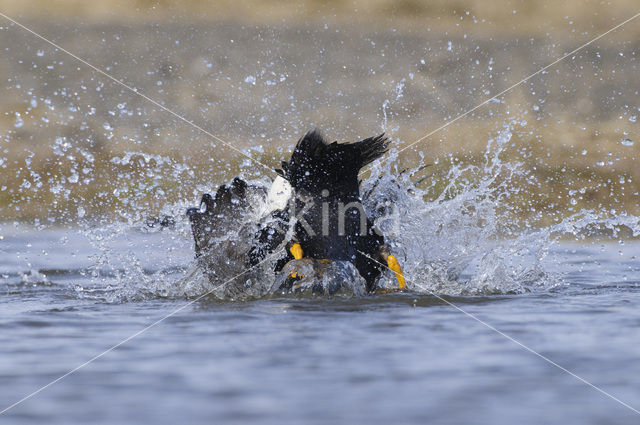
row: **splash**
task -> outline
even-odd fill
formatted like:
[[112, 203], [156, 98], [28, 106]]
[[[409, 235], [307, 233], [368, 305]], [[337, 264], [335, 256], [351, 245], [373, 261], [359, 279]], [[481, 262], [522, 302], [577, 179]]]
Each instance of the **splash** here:
[[399, 172], [395, 165], [376, 165], [371, 174], [376, 177], [363, 182], [363, 193], [370, 193], [365, 202], [369, 215], [384, 209], [385, 212], [376, 223], [387, 236], [393, 251], [401, 253], [410, 291], [448, 295], [486, 295], [486, 294], [521, 293], [548, 287], [554, 278], [545, 273], [541, 263], [552, 243], [549, 230], [519, 232], [517, 228], [503, 224], [513, 221], [508, 219], [509, 209], [504, 209], [509, 198], [525, 190], [521, 182], [526, 181], [527, 173], [520, 163], [505, 162], [500, 158], [513, 133], [511, 124], [487, 143], [483, 165], [452, 165], [443, 180], [445, 185], [433, 196], [437, 184], [442, 186], [443, 182], [434, 180], [420, 188], [413, 181], [411, 172]]
[[[408, 290], [419, 294], [478, 295], [528, 292], [549, 287], [556, 279], [545, 273], [542, 262], [552, 242], [552, 228], [516, 234], [517, 229], [504, 229], [505, 213], [502, 205], [508, 197], [524, 189], [519, 185], [526, 172], [520, 169], [521, 164], [501, 161], [501, 155], [511, 136], [511, 128], [507, 127], [495, 138], [488, 142], [483, 166], [452, 166], [445, 178], [446, 184], [437, 197], [427, 200], [437, 181], [421, 188], [414, 183], [412, 172], [398, 172], [395, 160], [397, 155], [392, 152], [390, 160], [374, 165], [371, 175], [362, 184], [367, 214], [376, 218], [376, 225], [383, 231], [392, 250], [400, 258], [408, 278]], [[203, 268], [194, 262], [183, 270], [183, 274], [177, 281], [160, 272], [147, 274], [133, 253], [105, 247], [114, 235], [126, 229], [98, 229], [91, 234], [103, 255], [96, 259], [96, 264], [113, 270], [120, 288], [116, 293], [121, 300], [133, 300], [150, 296], [191, 298], [206, 294], [219, 299], [249, 299], [283, 294], [283, 279], [272, 272], [273, 262], [230, 281], [227, 280], [243, 272], [244, 263], [227, 252], [247, 250], [250, 237], [243, 229], [230, 229], [219, 241], [221, 248], [208, 259], [212, 273], [204, 273]], [[362, 296], [362, 284], [352, 270], [343, 267], [329, 272], [335, 282], [327, 286], [341, 289], [323, 295]], [[319, 295], [311, 278], [297, 282], [297, 288], [284, 290], [288, 296], [310, 296]], [[264, 199], [255, 199], [254, 213], [245, 218], [247, 228], [265, 210]], [[391, 289], [397, 285], [394, 275], [388, 270], [381, 279], [379, 287]], [[178, 229], [164, 231], [176, 232], [175, 239], [190, 238], [184, 219]], [[266, 179], [250, 182], [266, 189], [270, 182]], [[183, 203], [168, 209], [176, 211], [185, 210]], [[115, 263], [127, 266], [118, 269]], [[302, 275], [315, 276], [309, 271]], [[114, 256], [120, 256], [119, 261], [114, 261]]]
[[593, 211], [583, 211], [565, 219], [560, 223], [545, 227], [535, 227], [526, 220], [515, 220], [513, 208], [506, 207], [536, 184], [536, 180], [522, 163], [503, 160], [505, 146], [511, 141], [513, 127], [521, 124], [515, 121], [510, 123], [495, 137], [488, 141], [482, 165], [452, 164], [444, 178], [432, 181], [423, 187], [414, 183], [412, 170], [400, 173], [392, 161], [375, 165], [369, 178], [363, 182], [363, 193], [369, 194], [365, 200], [368, 214], [376, 215], [384, 211], [375, 223], [382, 229], [394, 252], [401, 253], [409, 290], [419, 293], [457, 295], [519, 294], [537, 291], [547, 291], [565, 283], [561, 274], [549, 272], [548, 252], [560, 238], [583, 238], [606, 234], [615, 238], [625, 228], [630, 229], [634, 237], [640, 235], [640, 218], [626, 215], [604, 216]]
[[[398, 151], [390, 153], [387, 160], [374, 163], [370, 174], [362, 183], [365, 208], [385, 237], [392, 251], [403, 265], [409, 292], [419, 294], [461, 295], [519, 294], [546, 291], [565, 284], [561, 274], [550, 272], [548, 251], [561, 238], [581, 239], [605, 234], [614, 238], [630, 230], [632, 236], [640, 236], [640, 217], [584, 210], [553, 225], [540, 227], [521, 219], [514, 219], [513, 203], [536, 184], [536, 179], [520, 162], [505, 160], [505, 150], [511, 140], [514, 127], [522, 124], [514, 121], [487, 142], [482, 161], [474, 165], [452, 162], [443, 176], [419, 179], [415, 178], [426, 166], [423, 161], [413, 170], [399, 170]], [[191, 233], [184, 212], [194, 201], [167, 202], [160, 210], [160, 216], [173, 217], [170, 221], [144, 215], [145, 194], [151, 186], [138, 188], [132, 181], [130, 187], [124, 185], [114, 195], [130, 208], [121, 210], [119, 219], [106, 218], [99, 222], [83, 221], [83, 232], [98, 253], [92, 258], [93, 264], [87, 272], [92, 279], [91, 287], [75, 288], [78, 297], [109, 302], [140, 301], [153, 298], [194, 299], [206, 294], [208, 298], [224, 300], [242, 300], [276, 296], [301, 297], [326, 296], [364, 296], [362, 278], [348, 265], [335, 264], [321, 290], [310, 276], [316, 276], [311, 269], [302, 274], [308, 278], [287, 286], [283, 276], [273, 273], [274, 258], [247, 273], [244, 262], [227, 253], [247, 249], [251, 241], [251, 225], [271, 209], [264, 197], [254, 197], [252, 212], [244, 218], [243, 227], [231, 229], [219, 238], [221, 249], [208, 260], [215, 265], [214, 273], [205, 273], [201, 264], [194, 260]], [[155, 174], [170, 175], [176, 179], [192, 174], [189, 167], [164, 157], [136, 152], [128, 152], [110, 159], [113, 166], [124, 167], [134, 163], [153, 183]], [[67, 158], [74, 147], [65, 138], [58, 138], [53, 146], [55, 156]], [[379, 287], [393, 290], [397, 284], [394, 274], [388, 271], [382, 275]], [[268, 190], [271, 180], [266, 177], [249, 181], [265, 194]], [[197, 190], [201, 192], [214, 192], [215, 185], [199, 184]], [[89, 165], [94, 158], [78, 149], [76, 153]], [[77, 217], [84, 218], [88, 205], [77, 207]], [[59, 189], [69, 196], [66, 183]]]

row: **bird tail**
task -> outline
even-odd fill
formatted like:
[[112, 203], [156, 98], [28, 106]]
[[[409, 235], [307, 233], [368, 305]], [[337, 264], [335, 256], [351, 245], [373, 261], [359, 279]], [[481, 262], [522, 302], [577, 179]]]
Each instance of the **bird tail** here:
[[312, 172], [316, 169], [324, 167], [329, 168], [338, 165], [347, 166], [358, 171], [363, 167], [384, 155], [388, 151], [389, 139], [383, 134], [352, 143], [327, 143], [319, 130], [314, 129], [301, 138], [296, 145], [289, 162], [282, 161], [282, 169], [276, 170], [279, 174], [289, 180], [299, 173], [296, 172], [302, 170]]
[[360, 161], [359, 168], [362, 168], [372, 162], [379, 158], [388, 151], [389, 141], [387, 137], [383, 133], [377, 136], [368, 138], [352, 144], [353, 148], [357, 150]]

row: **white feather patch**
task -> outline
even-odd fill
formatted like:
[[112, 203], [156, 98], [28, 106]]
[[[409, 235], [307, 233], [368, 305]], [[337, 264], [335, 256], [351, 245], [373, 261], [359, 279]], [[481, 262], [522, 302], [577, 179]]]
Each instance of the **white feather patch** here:
[[268, 192], [266, 203], [267, 209], [267, 213], [270, 213], [276, 210], [280, 210], [285, 209], [292, 195], [293, 189], [289, 182], [281, 176], [277, 176], [273, 182]]

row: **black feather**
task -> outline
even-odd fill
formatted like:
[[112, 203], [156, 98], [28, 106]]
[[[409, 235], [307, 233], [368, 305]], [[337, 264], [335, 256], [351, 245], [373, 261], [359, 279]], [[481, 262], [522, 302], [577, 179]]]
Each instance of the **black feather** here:
[[[380, 248], [384, 246], [384, 237], [375, 231], [372, 220], [367, 217], [360, 196], [358, 176], [362, 168], [387, 152], [390, 141], [383, 134], [352, 143], [327, 142], [317, 129], [307, 133], [297, 143], [289, 161], [282, 161], [282, 168], [275, 171], [289, 181], [294, 190], [294, 197], [286, 208], [273, 213], [268, 225], [261, 227], [254, 240], [254, 244], [247, 254], [247, 263], [255, 265], [284, 242], [287, 237], [290, 223], [294, 222], [293, 239], [301, 244], [305, 258], [351, 261], [367, 282], [367, 290], [375, 290], [375, 281], [381, 272], [380, 265], [374, 260], [380, 257]], [[238, 227], [249, 204], [246, 198], [248, 184], [237, 178], [230, 184], [220, 186], [214, 196], [205, 193], [200, 204], [206, 208], [192, 208], [187, 211], [196, 243], [196, 255], [201, 258], [229, 228]], [[284, 263], [294, 258], [288, 253], [278, 264], [275, 270], [280, 270]]]
[[[298, 221], [294, 231], [295, 238], [302, 246], [305, 257], [336, 260], [351, 261], [368, 283], [368, 290], [372, 290], [375, 280], [381, 271], [378, 264], [366, 257], [379, 258], [379, 247], [384, 244], [384, 238], [374, 232], [372, 221], [366, 215], [360, 197], [358, 176], [362, 168], [387, 152], [389, 144], [388, 140], [383, 134], [352, 143], [326, 142], [319, 130], [312, 130], [298, 141], [289, 161], [282, 164], [286, 179], [290, 182], [296, 194], [296, 211], [304, 211], [300, 218], [309, 226], [303, 226]], [[347, 212], [342, 212], [345, 205], [353, 205]], [[342, 221], [344, 229], [338, 223]]]
[[296, 190], [316, 194], [324, 190], [345, 196], [358, 196], [359, 190], [358, 174], [362, 168], [387, 152], [389, 143], [384, 134], [353, 143], [327, 143], [320, 132], [316, 129], [308, 133], [298, 141], [289, 162], [283, 162], [283, 169], [287, 179]]

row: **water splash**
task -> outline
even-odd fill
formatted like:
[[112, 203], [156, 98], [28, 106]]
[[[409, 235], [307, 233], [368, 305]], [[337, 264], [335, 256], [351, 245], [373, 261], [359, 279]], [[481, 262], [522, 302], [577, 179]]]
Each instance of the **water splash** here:
[[371, 193], [366, 200], [367, 212], [373, 215], [382, 209], [386, 212], [375, 222], [384, 232], [393, 250], [402, 255], [409, 290], [424, 293], [460, 295], [515, 294], [551, 289], [563, 283], [562, 275], [549, 273], [547, 253], [559, 238], [582, 238], [606, 234], [615, 238], [625, 228], [631, 229], [633, 237], [640, 235], [640, 218], [634, 216], [599, 214], [593, 211], [583, 211], [565, 219], [557, 224], [545, 227], [535, 227], [526, 220], [516, 220], [512, 210], [505, 206], [536, 184], [536, 180], [520, 162], [503, 160], [505, 148], [511, 140], [513, 127], [519, 125], [515, 120], [487, 143], [483, 163], [479, 165], [452, 164], [443, 180], [433, 180], [424, 187], [417, 187], [412, 180], [411, 172], [400, 173], [391, 161], [374, 165], [372, 177], [363, 182], [363, 193]]
[[[451, 195], [452, 188], [459, 185], [461, 176], [471, 171], [485, 173], [476, 185], [466, 185], [453, 196], [442, 195], [432, 202], [425, 202], [421, 196], [425, 189], [416, 189], [408, 175], [397, 175], [390, 161], [383, 167], [379, 164], [370, 178], [363, 182], [363, 193], [370, 193], [366, 207], [375, 214], [383, 204], [394, 203], [391, 213], [379, 218], [377, 223], [387, 236], [393, 250], [403, 256], [410, 290], [421, 293], [435, 291], [440, 293], [473, 294], [523, 292], [522, 280], [535, 274], [536, 267], [523, 267], [520, 271], [508, 273], [504, 250], [518, 251], [517, 247], [504, 247], [495, 241], [497, 230], [497, 192], [504, 190], [504, 184], [492, 186], [499, 174], [513, 166], [500, 162], [499, 155], [510, 134], [505, 132], [489, 143], [486, 166], [482, 169], [451, 169], [447, 191]], [[107, 298], [111, 301], [139, 300], [146, 297], [193, 298], [209, 292], [211, 297], [222, 299], [247, 299], [282, 294], [282, 278], [273, 273], [273, 261], [232, 281], [227, 280], [243, 271], [244, 262], [232, 253], [247, 250], [251, 235], [246, 229], [265, 211], [264, 199], [255, 198], [254, 213], [245, 217], [246, 223], [239, 229], [231, 229], [219, 239], [220, 249], [210, 254], [208, 263], [216, 265], [207, 273], [194, 261], [188, 268], [181, 264], [173, 264], [173, 274], [162, 270], [148, 273], [142, 265], [142, 259], [132, 252], [120, 249], [122, 236], [130, 232], [146, 231], [140, 216], [128, 216], [126, 221], [99, 226], [91, 229], [87, 234], [101, 254], [95, 260], [94, 276], [98, 281], [106, 274], [117, 283]], [[346, 268], [329, 273], [339, 281], [340, 294], [362, 295], [362, 284]], [[164, 158], [138, 153], [128, 153], [111, 161], [117, 165], [129, 164], [132, 160], [171, 166]], [[164, 230], [174, 240], [188, 241], [186, 249], [190, 251], [190, 233], [186, 220], [179, 220], [177, 228]], [[315, 296], [312, 278], [297, 283], [297, 290], [286, 292], [291, 296]], [[180, 217], [186, 208], [185, 202], [167, 206], [166, 213]], [[396, 284], [391, 272], [385, 274], [380, 286], [392, 288]], [[268, 187], [269, 179], [250, 182], [254, 185]], [[180, 272], [176, 275], [175, 269], [181, 266]], [[477, 270], [469, 271], [475, 265]]]
[[371, 178], [362, 183], [364, 192], [369, 194], [366, 205], [369, 215], [386, 208], [385, 214], [375, 222], [384, 232], [393, 250], [403, 256], [409, 291], [455, 295], [466, 295], [527, 292], [548, 286], [553, 279], [544, 272], [541, 263], [551, 243], [549, 231], [520, 232], [517, 226], [507, 226], [509, 210], [503, 207], [509, 199], [526, 189], [521, 184], [528, 174], [519, 163], [506, 162], [500, 158], [512, 135], [510, 125], [488, 142], [483, 165], [452, 165], [444, 178], [444, 186], [433, 199], [435, 185], [442, 185], [442, 181], [432, 181], [425, 187], [416, 187], [409, 172], [400, 173], [388, 163], [374, 166]]
[[[403, 264], [409, 291], [419, 294], [471, 295], [516, 294], [549, 290], [564, 283], [561, 275], [549, 272], [549, 250], [560, 237], [578, 239], [605, 234], [613, 238], [629, 228], [632, 236], [640, 236], [640, 218], [630, 215], [584, 210], [550, 226], [538, 227], [524, 219], [514, 219], [513, 201], [535, 186], [537, 180], [520, 162], [505, 159], [506, 147], [511, 143], [513, 128], [523, 124], [515, 120], [488, 141], [481, 162], [473, 165], [452, 161], [444, 175], [419, 179], [415, 177], [425, 166], [424, 159], [412, 170], [399, 170], [398, 152], [391, 152], [388, 160], [374, 163], [369, 176], [362, 183], [366, 211], [383, 232], [392, 251]], [[193, 259], [192, 239], [184, 211], [200, 193], [215, 191], [214, 183], [200, 182], [176, 202], [166, 202], [159, 210], [160, 216], [174, 217], [175, 226], [149, 228], [147, 210], [149, 192], [162, 196], [162, 182], [172, 178], [183, 186], [192, 185], [194, 173], [188, 165], [161, 155], [130, 151], [112, 156], [110, 164], [123, 170], [119, 184], [110, 196], [122, 204], [117, 217], [106, 217], [94, 222], [92, 199], [76, 204], [72, 213], [99, 254], [93, 257], [93, 266], [87, 271], [92, 278], [92, 287], [76, 288], [77, 297], [111, 302], [138, 301], [153, 298], [194, 298], [209, 293], [211, 298], [227, 300], [251, 299], [282, 295], [282, 277], [273, 274], [273, 260], [230, 282], [231, 277], [243, 271], [245, 262], [235, 261], [224, 247], [214, 259], [217, 266], [213, 279]], [[84, 148], [61, 136], [51, 146], [54, 157], [68, 166], [64, 175], [48, 177], [54, 199], [69, 199], [86, 178], [95, 178], [95, 157]], [[242, 229], [231, 229], [219, 239], [222, 245], [236, 249], [250, 243], [250, 226], [269, 209], [261, 197], [254, 199], [254, 213], [247, 216]], [[333, 296], [362, 296], [362, 285], [347, 267], [331, 272], [339, 281]], [[301, 282], [295, 290], [285, 291], [286, 296], [319, 296], [310, 280]], [[382, 277], [379, 286], [390, 289], [396, 286], [395, 276], [388, 271]], [[271, 180], [267, 176], [250, 182], [266, 191]], [[136, 246], [147, 236], [153, 236], [155, 241]], [[41, 178], [33, 175], [27, 181], [37, 185]], [[135, 170], [135, 174], [127, 174], [125, 170]]]

